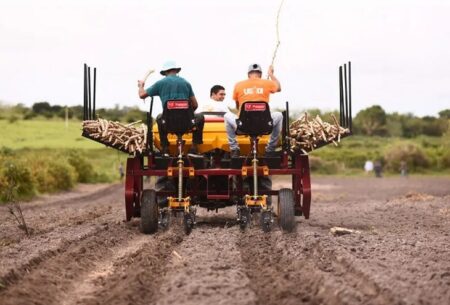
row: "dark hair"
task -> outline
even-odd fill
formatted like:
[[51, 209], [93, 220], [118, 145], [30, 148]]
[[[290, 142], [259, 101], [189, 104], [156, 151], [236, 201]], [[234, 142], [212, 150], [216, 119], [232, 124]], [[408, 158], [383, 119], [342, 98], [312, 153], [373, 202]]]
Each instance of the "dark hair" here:
[[214, 95], [213, 94], [213, 93], [216, 94], [221, 90], [225, 90], [225, 88], [223, 86], [219, 85], [215, 85], [211, 88], [210, 92], [210, 96]]

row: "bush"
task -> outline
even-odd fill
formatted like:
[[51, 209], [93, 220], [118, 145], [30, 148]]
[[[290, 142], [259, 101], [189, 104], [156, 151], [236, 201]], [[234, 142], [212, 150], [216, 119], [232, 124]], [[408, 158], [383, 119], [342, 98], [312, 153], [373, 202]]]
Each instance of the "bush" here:
[[0, 194], [0, 201], [6, 201], [7, 191], [12, 188], [14, 197], [23, 198], [30, 198], [35, 195], [36, 191], [33, 182], [31, 173], [27, 167], [22, 163], [9, 158], [0, 158], [0, 190], [3, 190]]
[[443, 155], [441, 158], [441, 163], [442, 169], [449, 169], [450, 167], [450, 152], [448, 149]]
[[74, 168], [77, 173], [78, 178], [78, 182], [85, 183], [91, 183], [96, 182], [97, 178], [97, 176], [95, 172], [91, 163], [85, 158], [76, 151], [70, 151], [68, 155], [68, 161], [70, 165]]
[[31, 171], [33, 175], [33, 179], [39, 192], [54, 192], [60, 190], [67, 190], [71, 188], [75, 185], [78, 178], [75, 168], [71, 166], [67, 160], [60, 158], [56, 158], [52, 156], [44, 157], [36, 158], [30, 162]]
[[335, 161], [330, 161], [324, 160], [319, 157], [313, 156], [309, 156], [310, 167], [311, 171], [321, 174], [334, 174], [338, 173], [341, 167], [339, 163]]
[[14, 114], [12, 115], [8, 118], [8, 122], [10, 123], [14, 123], [20, 119], [15, 115]]
[[48, 174], [52, 177], [53, 183], [50, 187], [50, 191], [64, 190], [68, 190], [75, 186], [78, 178], [75, 170], [66, 160], [60, 159], [48, 164]]
[[29, 111], [25, 113], [23, 117], [24, 120], [29, 120], [33, 119], [38, 115], [32, 111]]
[[409, 171], [415, 171], [429, 167], [430, 163], [429, 159], [426, 155], [422, 148], [415, 144], [411, 143], [399, 143], [389, 148], [384, 155], [386, 169], [390, 171], [397, 172], [400, 170], [400, 165], [401, 161], [406, 161]]

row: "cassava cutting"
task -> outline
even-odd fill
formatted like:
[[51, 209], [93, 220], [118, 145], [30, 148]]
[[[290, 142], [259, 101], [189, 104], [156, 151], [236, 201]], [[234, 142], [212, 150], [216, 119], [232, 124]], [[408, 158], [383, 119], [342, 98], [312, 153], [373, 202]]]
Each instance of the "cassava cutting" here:
[[95, 139], [100, 142], [104, 143], [105, 145], [115, 147], [134, 155], [138, 152], [142, 153], [145, 150], [147, 141], [147, 126], [141, 123], [140, 127], [136, 127], [141, 121], [134, 122], [129, 124], [124, 124], [99, 118], [96, 120], [87, 120], [83, 121], [83, 132], [87, 134], [90, 137]]
[[291, 151], [306, 153], [315, 149], [316, 148], [321, 146], [326, 143], [333, 143], [336, 147], [342, 136], [350, 134], [350, 130], [348, 128], [344, 128], [340, 126], [335, 116], [331, 115], [333, 123], [324, 122], [319, 115], [312, 119], [306, 113], [289, 125], [291, 139], [290, 142]]

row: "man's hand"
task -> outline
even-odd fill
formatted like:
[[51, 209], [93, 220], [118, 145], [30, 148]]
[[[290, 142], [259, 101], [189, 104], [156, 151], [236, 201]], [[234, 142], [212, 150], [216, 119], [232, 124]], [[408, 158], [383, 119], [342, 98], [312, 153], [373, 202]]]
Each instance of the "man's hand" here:
[[268, 71], [268, 75], [271, 79], [274, 75], [274, 70], [273, 65], [270, 65]]
[[148, 95], [145, 89], [144, 90], [145, 81], [139, 80], [138, 81], [138, 94], [141, 99], [144, 99], [149, 96]]
[[281, 85], [279, 81], [274, 75], [274, 70], [273, 65], [270, 65], [268, 71], [268, 77], [277, 84], [277, 87], [274, 92], [271, 93], [277, 92], [280, 92], [281, 90]]

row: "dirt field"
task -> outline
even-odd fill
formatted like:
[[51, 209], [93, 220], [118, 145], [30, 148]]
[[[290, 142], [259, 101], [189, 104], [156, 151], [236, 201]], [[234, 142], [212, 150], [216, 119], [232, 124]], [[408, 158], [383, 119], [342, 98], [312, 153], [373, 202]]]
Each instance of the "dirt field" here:
[[[450, 178], [327, 178], [313, 177], [313, 198], [310, 221], [299, 217], [296, 231], [287, 235], [276, 228], [266, 235], [256, 225], [243, 233], [235, 223], [235, 210], [231, 208], [214, 213], [199, 212], [198, 224], [191, 235], [185, 236], [179, 227], [173, 226], [168, 231], [149, 236], [140, 235], [138, 228], [139, 220], [124, 223], [123, 190], [122, 185], [84, 185], [72, 192], [45, 197], [23, 205], [25, 217], [33, 232], [28, 239], [14, 222], [5, 207], [0, 207], [0, 304], [267, 304], [450, 304]], [[334, 237], [329, 230], [336, 226], [357, 230], [351, 234]], [[275, 185], [282, 185], [283, 181], [277, 180]]]

